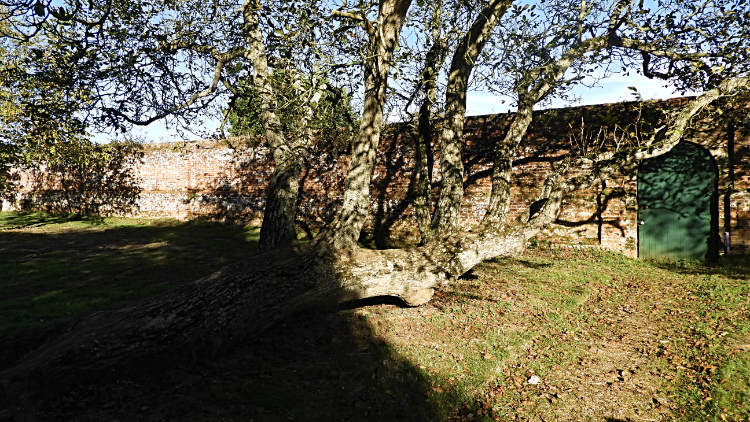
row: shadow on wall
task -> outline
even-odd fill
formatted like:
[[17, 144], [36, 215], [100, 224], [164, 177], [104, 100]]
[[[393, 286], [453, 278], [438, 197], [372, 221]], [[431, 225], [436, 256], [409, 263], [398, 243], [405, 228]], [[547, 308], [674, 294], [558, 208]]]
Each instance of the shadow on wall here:
[[244, 224], [251, 224], [255, 223], [260, 224], [262, 213], [265, 207], [265, 198], [248, 196], [219, 188], [209, 189], [202, 190], [200, 194], [194, 192], [190, 192], [188, 199], [183, 201], [191, 207], [188, 213], [188, 219], [200, 218], [215, 221]]
[[[382, 142], [381, 154], [376, 166], [377, 177], [373, 179], [371, 190], [371, 196], [376, 198], [375, 210], [371, 210], [371, 220], [367, 232], [360, 240], [365, 244], [369, 244], [379, 249], [384, 249], [396, 246], [401, 246], [410, 233], [405, 227], [395, 227], [396, 223], [403, 223], [408, 214], [407, 209], [413, 205], [417, 188], [418, 176], [414, 146], [414, 134], [404, 133], [395, 133]], [[415, 226], [413, 221], [408, 226]]]
[[296, 226], [304, 232], [310, 240], [316, 232], [326, 224], [333, 220], [343, 203], [343, 197], [349, 158], [345, 151], [322, 151], [318, 156], [308, 159], [303, 169], [299, 184], [300, 187], [297, 202]]
[[[622, 139], [607, 139], [608, 134], [617, 133], [614, 127], [627, 128], [638, 126], [638, 130], [649, 130], [650, 122], [659, 121], [663, 112], [648, 105], [640, 111], [626, 104], [611, 106], [607, 113], [601, 115], [601, 107], [580, 107], [537, 112], [534, 123], [523, 140], [513, 161], [513, 201], [510, 218], [514, 218], [529, 202], [534, 200], [547, 173], [570, 155], [588, 154], [599, 148], [613, 148], [615, 140], [623, 143]], [[415, 223], [406, 223], [409, 227], [401, 227], [412, 214], [418, 176], [416, 172], [413, 134], [402, 132], [383, 138], [372, 186], [372, 193], [374, 200], [370, 232], [367, 241], [379, 248], [392, 247], [406, 238], [394, 239], [395, 234], [416, 234]], [[467, 223], [479, 223], [489, 199], [494, 161], [493, 157], [498, 144], [502, 142], [513, 117], [512, 113], [473, 117], [467, 120], [463, 141], [465, 177], [464, 181], [465, 199], [462, 217]], [[574, 201], [567, 206], [568, 214], [556, 223], [567, 228], [597, 225], [600, 239], [603, 226], [614, 226], [624, 237], [625, 231], [619, 220], [604, 219], [601, 214], [616, 200], [624, 203], [628, 196], [624, 189], [599, 190], [583, 200], [591, 200], [590, 207]], [[439, 193], [439, 180], [433, 180], [432, 208]], [[437, 156], [439, 140], [435, 139], [432, 144]], [[580, 211], [589, 207], [591, 211], [583, 217]], [[413, 229], [411, 233], [402, 233], [406, 229]]]
[[[265, 190], [274, 170], [273, 162], [265, 154], [245, 151], [234, 156], [232, 164], [216, 176], [200, 178], [199, 184], [189, 189], [183, 203], [188, 210], [187, 215], [188, 219], [199, 218], [217, 221], [260, 225], [266, 203]], [[403, 139], [395, 140], [389, 137], [383, 141], [371, 184], [371, 215], [363, 234], [363, 244], [373, 243], [380, 248], [389, 248], [393, 225], [404, 219], [408, 207], [413, 201], [413, 193], [416, 187], [416, 175], [413, 171], [413, 148], [404, 144]], [[296, 225], [309, 238], [335, 217], [342, 204], [342, 198], [345, 188], [349, 157], [345, 151], [317, 150], [306, 160], [300, 176], [297, 202]]]
[[13, 199], [17, 208], [23, 211], [38, 210], [54, 213], [66, 212], [87, 215], [118, 215], [127, 214], [137, 210], [139, 197], [142, 190], [133, 170], [141, 161], [143, 153], [139, 144], [122, 143], [104, 146], [96, 155], [85, 162], [72, 164], [66, 163], [42, 164], [29, 170], [30, 189], [26, 192], [17, 194]]
[[[265, 188], [274, 168], [266, 149], [253, 144], [250, 148], [239, 149], [231, 154], [195, 153], [189, 148], [181, 153], [181, 158], [165, 163], [176, 168], [175, 173], [163, 177], [171, 179], [143, 195], [143, 209], [148, 209], [152, 201], [155, 213], [162, 211], [178, 218], [197, 218], [259, 225], [265, 205]], [[625, 133], [646, 136], [661, 119], [664, 103], [649, 102], [577, 107], [538, 112], [514, 159], [511, 218], [535, 199], [545, 175], [567, 156], [620, 147]], [[418, 175], [415, 171], [415, 150], [408, 129], [404, 127], [382, 137], [371, 185], [371, 213], [360, 241], [369, 246], [385, 248], [415, 243], [417, 229], [412, 214]], [[573, 233], [571, 239], [595, 241], [610, 237], [623, 246], [631, 234], [625, 223], [635, 211], [630, 209], [635, 201], [628, 178], [616, 178], [610, 185], [577, 193], [568, 200], [556, 228], [565, 233]], [[331, 220], [341, 205], [349, 159], [347, 152], [315, 147], [310, 152], [301, 174], [296, 224], [310, 237], [324, 224]], [[497, 144], [502, 142], [512, 119], [512, 113], [468, 118], [464, 137], [465, 197], [462, 219], [469, 224], [480, 222], [489, 199], [493, 159]], [[433, 180], [433, 205], [439, 191], [439, 180]], [[161, 167], [151, 165], [157, 179], [163, 176]], [[433, 147], [437, 156], [439, 139], [433, 139]], [[552, 230], [544, 236], [560, 237]], [[156, 201], [145, 200], [152, 193]]]
[[[260, 224], [265, 204], [265, 184], [270, 178], [274, 170], [274, 165], [266, 156], [268, 151], [255, 145], [247, 148], [229, 153], [231, 160], [216, 174], [201, 173], [195, 169], [192, 177], [197, 177], [197, 184], [187, 187], [187, 196], [181, 201], [187, 209], [187, 219], [199, 218], [215, 221], [244, 224]], [[189, 155], [195, 151], [188, 150], [184, 155]], [[206, 171], [218, 171], [214, 169]]]
[[[266, 193], [267, 183], [273, 175], [274, 165], [263, 152], [245, 150], [234, 155], [230, 166], [216, 177], [201, 177], [198, 185], [189, 189], [183, 202], [188, 208], [187, 218], [201, 218], [216, 221], [260, 225], [266, 204]], [[303, 167], [300, 177], [296, 219], [296, 225], [310, 237], [325, 224], [332, 220], [342, 203], [341, 197], [344, 189], [347, 157], [341, 153], [322, 151], [309, 158]]]

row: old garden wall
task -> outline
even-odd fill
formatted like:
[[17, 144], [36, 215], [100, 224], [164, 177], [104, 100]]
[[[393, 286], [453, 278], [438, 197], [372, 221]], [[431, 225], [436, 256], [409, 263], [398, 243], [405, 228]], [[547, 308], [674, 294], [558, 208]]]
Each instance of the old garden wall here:
[[[147, 145], [140, 163], [131, 168], [140, 192], [136, 205], [126, 214], [150, 218], [167, 217], [186, 219], [199, 217], [259, 224], [264, 206], [264, 191], [273, 169], [268, 150], [253, 139], [233, 139], [231, 149], [221, 140]], [[597, 148], [614, 148], [619, 135], [620, 142], [636, 142], [640, 134], [653, 130], [655, 110], [686, 101], [678, 99], [665, 102], [623, 103], [538, 111], [514, 161], [513, 200], [511, 211], [514, 216], [534, 200], [545, 176], [565, 154], [590, 151]], [[594, 189], [576, 192], [568, 198], [556, 224], [537, 239], [576, 247], [602, 247], [637, 257], [638, 213], [636, 173], [609, 180]], [[719, 232], [730, 232], [733, 250], [748, 250], [750, 243], [750, 133], [739, 125], [729, 125], [709, 115], [696, 123], [685, 139], [705, 147], [716, 160], [719, 173], [718, 192]], [[381, 248], [398, 241], [414, 242], [417, 233], [413, 209], [413, 198], [416, 186], [413, 140], [407, 131], [395, 127], [382, 140], [371, 184], [371, 217], [366, 231]], [[491, 186], [492, 152], [507, 130], [512, 114], [468, 117], [464, 136], [465, 196], [462, 220], [465, 225], [478, 224], [487, 206]], [[339, 206], [348, 167], [348, 153], [320, 148], [312, 150], [303, 170], [299, 200], [298, 223], [301, 229], [312, 231], [318, 225], [332, 218]], [[21, 202], [28, 208], [49, 208], [42, 197], [33, 195], [33, 174], [23, 173], [20, 183], [25, 201], [5, 202], [2, 209], [17, 208]], [[432, 179], [435, 186], [439, 185], [440, 171], [437, 157]]]

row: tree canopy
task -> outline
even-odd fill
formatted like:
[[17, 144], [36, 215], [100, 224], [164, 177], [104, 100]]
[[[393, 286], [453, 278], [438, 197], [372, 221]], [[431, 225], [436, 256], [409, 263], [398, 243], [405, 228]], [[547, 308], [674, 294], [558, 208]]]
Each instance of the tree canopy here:
[[12, 194], [12, 183], [9, 172], [12, 167], [37, 165], [41, 163], [56, 164], [64, 162], [81, 164], [96, 159], [91, 152], [93, 145], [87, 137], [85, 118], [81, 105], [88, 101], [86, 89], [62, 76], [57, 67], [69, 59], [67, 52], [50, 49], [50, 43], [54, 37], [27, 40], [23, 38], [23, 33], [15, 30], [10, 20], [1, 20], [0, 31], [7, 35], [0, 40], [0, 54], [3, 58], [0, 69], [0, 194]]
[[[359, 118], [351, 106], [351, 95], [344, 90], [333, 87], [328, 80], [324, 79], [319, 82], [328, 85], [328, 95], [321, 99], [316, 112], [309, 123], [310, 129], [316, 132], [315, 141], [318, 146], [329, 146], [339, 150], [345, 150], [358, 123]], [[277, 96], [277, 110], [280, 120], [281, 130], [286, 133], [296, 133], [300, 122], [304, 122], [305, 107], [306, 101], [303, 95], [312, 91], [312, 81], [306, 77], [294, 77], [290, 72], [281, 70], [272, 72], [270, 76], [271, 85]], [[250, 81], [241, 81], [236, 96], [232, 97], [225, 111], [226, 122], [229, 123], [228, 133], [232, 136], [263, 136], [265, 131], [263, 126], [260, 94]]]

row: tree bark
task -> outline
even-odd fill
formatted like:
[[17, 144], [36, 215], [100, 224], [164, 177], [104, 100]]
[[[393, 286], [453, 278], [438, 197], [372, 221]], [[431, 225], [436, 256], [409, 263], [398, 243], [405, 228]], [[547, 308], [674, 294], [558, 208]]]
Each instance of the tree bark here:
[[511, 199], [510, 191], [514, 153], [532, 121], [533, 105], [528, 106], [519, 102], [519, 110], [513, 119], [505, 137], [500, 144], [496, 147], [492, 177], [492, 187], [490, 199], [483, 223], [487, 225], [497, 225], [501, 226], [507, 224], [507, 216]]
[[278, 115], [274, 111], [273, 106], [276, 102], [273, 89], [270, 82], [267, 56], [258, 20], [259, 0], [244, 0], [242, 8], [244, 23], [243, 28], [254, 73], [253, 82], [260, 96], [261, 115], [266, 141], [271, 150], [274, 160], [275, 168], [266, 190], [266, 201], [258, 246], [259, 251], [291, 244], [296, 239], [295, 220], [300, 177], [304, 154], [307, 146], [304, 142], [292, 144], [286, 142]]
[[445, 119], [441, 137], [441, 146], [440, 157], [442, 181], [440, 194], [432, 222], [433, 236], [449, 232], [458, 228], [463, 197], [464, 170], [462, 159], [462, 139], [466, 108], [466, 96], [468, 81], [477, 59], [494, 28], [513, 0], [493, 0], [480, 14], [455, 51], [452, 59], [446, 95]]
[[432, 152], [431, 139], [431, 129], [426, 129], [424, 133], [421, 128], [422, 124], [422, 115], [420, 115], [420, 130], [415, 140], [416, 146], [416, 160], [418, 175], [418, 180], [415, 201], [414, 199], [415, 214], [420, 235], [420, 246], [429, 241], [432, 235], [431, 226], [431, 206], [430, 208], [432, 186], [431, 182], [432, 178], [432, 169], [434, 160]]
[[603, 48], [608, 45], [608, 37], [596, 37], [586, 40], [580, 41], [564, 52], [559, 60], [528, 70], [522, 77], [517, 86], [516, 91], [518, 98], [518, 110], [505, 137], [495, 151], [492, 179], [492, 188], [489, 205], [483, 221], [483, 225], [502, 225], [507, 223], [507, 213], [509, 209], [511, 197], [510, 192], [513, 156], [533, 119], [533, 107], [553, 90], [560, 82], [571, 65], [586, 54]]
[[437, 78], [445, 58], [444, 49], [444, 41], [441, 37], [441, 20], [440, 15], [443, 2], [440, 0], [434, 6], [432, 38], [432, 45], [426, 56], [424, 69], [422, 74], [423, 82], [424, 98], [420, 107], [418, 118], [418, 134], [416, 140], [416, 160], [418, 172], [418, 181], [415, 202], [415, 213], [421, 241], [420, 245], [427, 243], [432, 235], [431, 224], [432, 214], [430, 205], [431, 201], [432, 181], [434, 162], [434, 156], [432, 146], [434, 136], [432, 116], [432, 109], [436, 101], [436, 88]]
[[266, 250], [288, 245], [296, 239], [295, 223], [297, 206], [297, 199], [299, 188], [299, 180], [303, 160], [301, 155], [295, 153], [286, 145], [273, 150], [274, 161], [276, 166], [267, 186], [265, 198], [266, 203], [264, 209], [259, 242], [257, 246], [259, 250]]
[[391, 68], [394, 50], [407, 12], [411, 4], [411, 0], [380, 0], [378, 21], [374, 24], [364, 20], [365, 27], [369, 35], [369, 41], [364, 64], [365, 95], [363, 115], [358, 137], [353, 143], [350, 163], [343, 200], [342, 208], [337, 216], [328, 226], [322, 235], [326, 237], [334, 248], [343, 249], [355, 246], [369, 211], [369, 196], [370, 181], [383, 123], [383, 111], [388, 75]]

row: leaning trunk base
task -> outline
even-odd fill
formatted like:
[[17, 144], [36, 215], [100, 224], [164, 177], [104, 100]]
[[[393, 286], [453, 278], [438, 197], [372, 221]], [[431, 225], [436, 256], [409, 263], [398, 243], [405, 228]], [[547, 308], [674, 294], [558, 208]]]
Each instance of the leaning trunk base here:
[[516, 256], [524, 250], [528, 233], [520, 226], [509, 226], [501, 230], [486, 230], [474, 233], [464, 232], [438, 238], [419, 248], [401, 250], [333, 249], [320, 241], [260, 253], [199, 280], [160, 295], [124, 304], [115, 309], [95, 313], [72, 324], [42, 346], [0, 373], [0, 378], [8, 386], [23, 381], [34, 388], [70, 385], [118, 375], [124, 371], [158, 367], [200, 356], [222, 355], [239, 343], [258, 335], [285, 317], [311, 308], [330, 307], [343, 302], [382, 296], [396, 296], [409, 306], [418, 306], [430, 300], [435, 290], [445, 286], [483, 260], [499, 256]]

